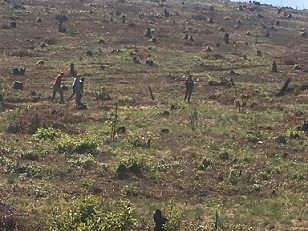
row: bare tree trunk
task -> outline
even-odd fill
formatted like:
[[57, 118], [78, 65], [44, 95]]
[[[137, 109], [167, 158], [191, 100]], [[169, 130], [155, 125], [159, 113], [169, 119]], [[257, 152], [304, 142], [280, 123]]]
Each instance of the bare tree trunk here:
[[155, 99], [151, 88], [152, 87], [148, 86], [150, 94], [150, 95], [153, 101]]

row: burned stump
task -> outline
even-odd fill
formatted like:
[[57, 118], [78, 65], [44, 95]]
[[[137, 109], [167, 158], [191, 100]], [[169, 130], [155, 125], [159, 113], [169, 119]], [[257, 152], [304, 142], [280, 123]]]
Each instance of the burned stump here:
[[280, 96], [286, 95], [285, 94], [286, 92], [289, 84], [291, 80], [290, 78], [288, 79], [287, 80], [284, 85], [281, 89], [277, 95]]

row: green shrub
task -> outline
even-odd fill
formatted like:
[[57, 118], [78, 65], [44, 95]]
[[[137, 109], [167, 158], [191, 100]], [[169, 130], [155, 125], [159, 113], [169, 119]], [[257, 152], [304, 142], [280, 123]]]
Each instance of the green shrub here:
[[70, 230], [87, 231], [107, 231], [134, 230], [137, 226], [137, 221], [132, 215], [134, 208], [129, 201], [121, 201], [117, 204], [111, 205], [115, 211], [112, 211], [108, 209], [103, 207], [104, 205], [96, 198], [92, 196], [88, 196], [83, 198], [71, 205], [71, 208], [61, 211], [61, 207], [56, 208], [54, 212], [50, 216], [46, 223], [47, 230], [52, 231], [66, 231]]
[[42, 177], [45, 171], [44, 167], [39, 165], [27, 164], [21, 164], [20, 162], [16, 161], [7, 161], [5, 168], [6, 166], [5, 172], [7, 173], [11, 173], [24, 174], [28, 177], [35, 177], [39, 178]]
[[49, 140], [47, 139], [54, 140], [55, 138], [59, 138], [61, 135], [61, 131], [53, 128], [51, 127], [47, 128], [38, 128], [34, 134], [33, 135], [34, 139], [39, 140]]
[[151, 42], [156, 43], [158, 42], [158, 40], [156, 36], [152, 36], [150, 40]]
[[171, 103], [170, 106], [170, 110], [174, 110], [183, 109], [187, 106], [186, 105], [184, 102], [178, 102], [176, 103]]
[[85, 169], [89, 169], [94, 166], [95, 166], [96, 162], [94, 158], [91, 154], [87, 154], [83, 155], [77, 156], [73, 159], [68, 160], [68, 163], [70, 163], [75, 167], [81, 167]]
[[152, 142], [154, 138], [155, 140], [155, 136], [152, 134], [145, 134], [147, 135], [142, 134], [138, 131], [136, 131], [134, 132], [129, 130], [125, 139], [123, 140], [130, 146], [128, 147], [135, 148], [139, 148], [137, 147], [146, 148], [150, 148], [151, 140]]
[[90, 137], [78, 138], [80, 139], [76, 142], [76, 146], [74, 151], [81, 154], [82, 153], [95, 153], [97, 149], [98, 146], [97, 139], [98, 138], [94, 137], [88, 136]]
[[138, 195], [136, 189], [137, 191], [137, 187], [131, 184], [127, 185], [126, 185], [122, 187], [121, 192], [122, 196], [127, 197], [134, 197]]
[[301, 132], [296, 130], [291, 129], [287, 129], [286, 136], [291, 139], [300, 139], [301, 137]]
[[55, 150], [59, 152], [69, 153], [73, 152], [74, 149], [76, 145], [75, 143], [76, 141], [68, 135], [65, 135], [60, 138], [57, 138], [56, 141]]
[[121, 164], [125, 164], [125, 165], [129, 166], [134, 164], [141, 169], [146, 170], [147, 170], [151, 169], [153, 165], [152, 161], [155, 158], [147, 153], [133, 153], [135, 154], [128, 155], [126, 154], [119, 157]]
[[84, 153], [94, 153], [97, 151], [98, 143], [97, 137], [88, 135], [84, 135], [81, 137], [77, 137], [73, 138], [66, 134], [61, 137], [56, 139], [56, 141], [55, 150], [59, 152], [70, 153], [76, 152], [81, 154]]

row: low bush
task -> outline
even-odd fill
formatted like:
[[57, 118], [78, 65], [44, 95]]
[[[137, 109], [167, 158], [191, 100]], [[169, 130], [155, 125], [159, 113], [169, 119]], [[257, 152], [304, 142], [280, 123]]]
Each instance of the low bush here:
[[55, 150], [59, 152], [70, 153], [76, 152], [81, 154], [84, 153], [94, 153], [97, 151], [98, 143], [97, 137], [89, 135], [88, 135], [81, 137], [72, 137], [67, 134], [66, 134], [57, 139], [56, 137], [56, 141]]
[[61, 131], [53, 128], [51, 127], [47, 128], [38, 128], [34, 134], [33, 135], [34, 139], [39, 140], [54, 140], [56, 138], [60, 138], [61, 136]]
[[115, 207], [111, 210], [107, 208], [106, 204], [103, 205], [98, 199], [92, 196], [87, 196], [72, 204], [68, 209], [64, 210], [60, 207], [56, 208], [54, 212], [49, 217], [46, 223], [47, 230], [58, 231], [76, 230], [81, 231], [87, 231], [91, 230], [102, 231], [108, 230], [109, 231], [130, 230], [134, 230], [137, 226], [137, 220], [133, 216], [134, 208], [129, 201], [120, 201], [118, 204], [110, 205]]

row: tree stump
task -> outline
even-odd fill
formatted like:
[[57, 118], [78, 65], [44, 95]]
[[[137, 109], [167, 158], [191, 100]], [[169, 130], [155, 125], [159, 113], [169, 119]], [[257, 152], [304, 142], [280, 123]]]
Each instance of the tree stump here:
[[278, 72], [276, 63], [274, 60], [273, 62], [271, 71], [275, 73], [277, 73]]
[[283, 86], [278, 94], [278, 96], [282, 96], [285, 95], [286, 92], [289, 84], [291, 80], [290, 78], [285, 82], [284, 86]]

